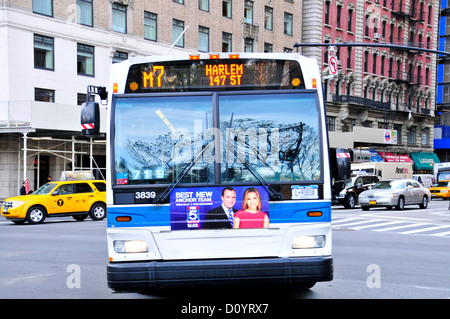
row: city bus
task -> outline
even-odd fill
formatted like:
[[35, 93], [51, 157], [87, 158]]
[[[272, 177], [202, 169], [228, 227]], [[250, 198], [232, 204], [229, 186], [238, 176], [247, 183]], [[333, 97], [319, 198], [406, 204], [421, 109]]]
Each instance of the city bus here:
[[[291, 284], [298, 287], [311, 288], [316, 282], [333, 280], [333, 269], [331, 231], [331, 189], [326, 119], [319, 69], [316, 60], [293, 53], [203, 53], [132, 58], [112, 66], [108, 88], [107, 175], [107, 238], [109, 257], [107, 272], [108, 286], [115, 290], [134, 290], [159, 287], [231, 284]], [[84, 122], [96, 122], [87, 118]]]

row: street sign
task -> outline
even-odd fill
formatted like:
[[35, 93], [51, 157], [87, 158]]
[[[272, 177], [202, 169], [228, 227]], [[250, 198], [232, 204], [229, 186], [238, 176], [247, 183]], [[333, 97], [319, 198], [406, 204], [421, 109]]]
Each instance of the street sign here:
[[330, 56], [329, 60], [329, 64], [328, 65], [330, 74], [335, 75], [337, 73], [338, 67], [337, 58], [334, 56]]

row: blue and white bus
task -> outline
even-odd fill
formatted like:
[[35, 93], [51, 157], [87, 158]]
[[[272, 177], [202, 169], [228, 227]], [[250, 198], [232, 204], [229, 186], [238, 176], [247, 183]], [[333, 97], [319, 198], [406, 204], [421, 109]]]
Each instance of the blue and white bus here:
[[297, 54], [229, 53], [157, 56], [131, 59], [112, 66], [108, 90], [107, 175], [107, 237], [109, 256], [107, 278], [109, 287], [115, 290], [125, 290], [168, 286], [249, 283], [278, 283], [295, 284], [301, 287], [312, 287], [316, 282], [332, 280], [333, 272], [331, 230], [331, 190], [325, 108], [323, 102], [319, 69], [316, 61]]

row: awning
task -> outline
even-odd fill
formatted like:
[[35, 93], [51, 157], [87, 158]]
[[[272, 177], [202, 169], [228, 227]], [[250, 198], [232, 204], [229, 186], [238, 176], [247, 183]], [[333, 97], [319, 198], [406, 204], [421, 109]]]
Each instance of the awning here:
[[376, 150], [369, 149], [369, 151], [371, 155], [371, 162], [383, 162], [383, 159], [378, 152], [374, 151]]
[[411, 154], [411, 158], [412, 158], [414, 162], [413, 169], [426, 170], [432, 170], [435, 163], [440, 163], [439, 159], [435, 153], [412, 152]]
[[353, 149], [353, 160], [356, 162], [383, 162], [383, 158], [379, 155], [379, 153], [374, 150], [370, 149]]
[[380, 153], [381, 156], [385, 158], [383, 159], [387, 162], [401, 162], [410, 163], [414, 163], [414, 162], [409, 156], [405, 155], [395, 155], [391, 153], [387, 152], [383, 153]]

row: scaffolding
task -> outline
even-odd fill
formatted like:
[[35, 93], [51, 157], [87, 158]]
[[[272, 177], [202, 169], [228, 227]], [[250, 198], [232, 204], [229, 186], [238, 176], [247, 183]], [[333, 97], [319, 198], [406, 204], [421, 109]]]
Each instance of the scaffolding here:
[[[104, 175], [101, 171], [107, 169], [104, 167], [99, 167], [94, 158], [94, 145], [107, 142], [104, 140], [96, 141], [92, 137], [87, 140], [80, 140], [73, 136], [69, 139], [48, 137], [44, 137], [28, 136], [28, 132], [22, 132], [23, 146], [21, 149], [19, 146], [18, 166], [19, 170], [18, 179], [18, 185], [28, 178], [28, 174], [27, 167], [29, 167], [28, 162], [29, 158], [34, 157], [36, 163], [38, 168], [41, 162], [41, 154], [49, 154], [64, 159], [64, 168], [67, 163], [71, 163], [71, 171], [88, 170], [92, 172], [97, 169], [102, 178], [105, 179]], [[77, 167], [77, 155], [89, 155], [89, 164], [83, 163], [83, 156], [80, 157], [79, 165]], [[40, 141], [47, 141], [56, 142], [52, 146], [40, 147]], [[35, 176], [37, 183], [36, 187], [38, 188], [42, 177], [40, 175], [40, 170], [37, 168], [37, 176]], [[31, 145], [30, 140], [37, 141], [37, 144]], [[86, 145], [90, 148], [88, 151], [82, 148]], [[21, 168], [23, 172], [22, 181], [20, 172]]]

